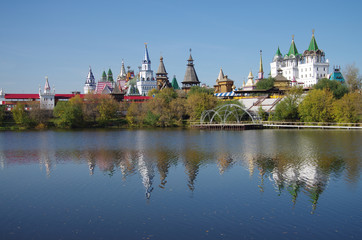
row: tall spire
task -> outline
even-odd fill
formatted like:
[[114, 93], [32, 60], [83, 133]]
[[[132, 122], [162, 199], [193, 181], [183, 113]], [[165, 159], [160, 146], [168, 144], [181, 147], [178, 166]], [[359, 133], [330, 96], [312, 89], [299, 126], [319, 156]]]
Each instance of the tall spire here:
[[264, 77], [263, 67], [262, 58], [262, 50], [260, 50], [260, 63], [258, 77], [259, 79], [263, 79]]
[[147, 43], [145, 43], [145, 50], [144, 63], [151, 63], [149, 56], [147, 47]]
[[120, 75], [121, 77], [125, 77], [126, 76], [126, 72], [123, 59], [122, 60], [122, 65]]
[[259, 72], [263, 72], [263, 68], [262, 57], [262, 50], [260, 50], [260, 63]]
[[308, 51], [316, 51], [318, 50], [318, 46], [315, 39], [314, 34], [314, 28], [312, 31], [312, 38], [308, 48]]

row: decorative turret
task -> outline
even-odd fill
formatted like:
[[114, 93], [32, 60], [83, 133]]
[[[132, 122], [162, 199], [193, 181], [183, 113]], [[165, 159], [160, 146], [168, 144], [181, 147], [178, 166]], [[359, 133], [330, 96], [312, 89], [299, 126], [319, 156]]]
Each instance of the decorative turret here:
[[273, 58], [273, 62], [277, 61], [281, 61], [283, 57], [279, 47], [279, 45], [276, 53]]
[[42, 93], [47, 94], [51, 93], [51, 89], [49, 83], [47, 75], [46, 78], [45, 76], [46, 80], [44, 88], [44, 92]]
[[244, 84], [244, 89], [242, 90], [251, 90], [255, 88], [254, 79], [254, 77], [251, 70], [250, 71], [248, 76], [248, 80], [246, 84], [244, 82], [245, 86]]
[[46, 80], [43, 93], [42, 93], [39, 88], [40, 106], [40, 108], [43, 109], [51, 110], [54, 109], [55, 103], [55, 98], [54, 100], [55, 93], [53, 92], [52, 94], [48, 78], [46, 75]]
[[113, 74], [110, 68], [108, 71], [107, 77], [107, 81], [109, 82], [113, 82], [114, 81], [113, 76]]
[[227, 75], [224, 75], [222, 68], [220, 68], [220, 71], [218, 77], [216, 81], [216, 85], [214, 85], [214, 93], [221, 93], [234, 91], [233, 90], [234, 81], [230, 79], [229, 79]]
[[168, 73], [167, 73], [163, 62], [163, 58], [161, 55], [160, 60], [160, 64], [159, 66], [156, 74], [157, 88], [159, 90], [166, 88], [170, 88], [172, 87], [171, 84], [168, 79]]
[[190, 50], [190, 55], [188, 60], [187, 60], [188, 62], [184, 78], [184, 80], [182, 83], [182, 89], [187, 92], [188, 92], [191, 87], [194, 86], [200, 86], [200, 82], [198, 78], [194, 67], [193, 60], [191, 53], [191, 48]]
[[89, 70], [86, 81], [85, 80], [84, 90], [84, 94], [89, 94], [87, 93], [95, 92], [93, 91], [97, 88], [96, 87], [95, 79], [90, 66], [89, 65]]
[[176, 90], [180, 89], [180, 88], [176, 79], [176, 75], [174, 75], [174, 76], [171, 83], [172, 87]]
[[262, 59], [262, 50], [260, 50], [260, 65], [259, 69], [258, 78], [259, 80], [264, 78], [263, 66]]
[[301, 55], [298, 52], [297, 47], [296, 49], [296, 45], [294, 41], [294, 35], [292, 35], [292, 41], [289, 51], [287, 55], [289, 57], [293, 56], [295, 57]]
[[314, 34], [314, 29], [312, 32], [312, 38], [308, 48], [308, 51], [315, 51], [319, 50], [318, 47], [318, 46], [315, 39]]
[[105, 71], [103, 71], [102, 75], [101, 82], [106, 82], [107, 80], [107, 76]]
[[125, 80], [127, 75], [124, 64], [124, 62], [122, 59], [122, 65], [120, 73], [117, 78], [117, 81], [121, 80]]
[[216, 81], [218, 84], [219, 81], [223, 81], [224, 77], [224, 74], [221, 67], [220, 70], [219, 75]]

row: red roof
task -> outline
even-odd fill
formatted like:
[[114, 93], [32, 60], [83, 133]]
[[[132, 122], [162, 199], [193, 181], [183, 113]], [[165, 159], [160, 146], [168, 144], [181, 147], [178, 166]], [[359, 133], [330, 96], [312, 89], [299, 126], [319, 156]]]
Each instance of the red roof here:
[[152, 98], [148, 96], [147, 96], [124, 96], [124, 99], [127, 100], [147, 100]]
[[[55, 94], [55, 99], [69, 99], [76, 96], [76, 94], [59, 94]], [[77, 94], [78, 95], [82, 98], [84, 98], [84, 94]]]
[[[5, 94], [5, 99], [40, 99], [39, 94]], [[69, 99], [77, 95], [75, 94], [55, 94], [55, 99]], [[80, 94], [78, 95], [82, 98], [84, 98], [84, 94]]]
[[5, 99], [40, 99], [39, 94], [5, 94]]

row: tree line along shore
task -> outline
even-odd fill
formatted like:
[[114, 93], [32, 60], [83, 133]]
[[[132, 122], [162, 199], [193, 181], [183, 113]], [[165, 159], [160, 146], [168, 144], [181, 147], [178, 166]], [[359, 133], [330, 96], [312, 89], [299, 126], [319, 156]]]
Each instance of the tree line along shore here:
[[[243, 105], [239, 100], [222, 100], [215, 97], [211, 88], [193, 87], [188, 93], [170, 88], [159, 91], [155, 89], [149, 93], [154, 97], [145, 102], [118, 102], [109, 95], [95, 94], [88, 94], [81, 98], [77, 95], [66, 102], [59, 102], [53, 110], [40, 109], [39, 103], [34, 103], [27, 112], [22, 104], [17, 104], [11, 112], [5, 111], [5, 106], [0, 106], [0, 129], [5, 130], [64, 128], [108, 128], [112, 127], [119, 128], [164, 127], [188, 127], [190, 122], [199, 121], [203, 111], [231, 102]], [[263, 121], [323, 122], [342, 123], [360, 123], [362, 119], [362, 95], [360, 86], [350, 87], [335, 80], [321, 79], [310, 91], [304, 92], [302, 88], [294, 87], [289, 90], [284, 97], [276, 106], [274, 112], [265, 112], [261, 107], [257, 113]], [[273, 80], [269, 78], [260, 82], [259, 87], [265, 88], [267, 84], [272, 84]]]

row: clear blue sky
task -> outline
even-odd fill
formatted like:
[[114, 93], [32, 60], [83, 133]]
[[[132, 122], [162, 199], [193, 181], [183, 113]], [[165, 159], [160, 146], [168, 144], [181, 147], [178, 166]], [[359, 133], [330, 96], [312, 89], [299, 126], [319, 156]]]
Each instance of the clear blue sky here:
[[239, 88], [251, 69], [255, 77], [258, 71], [259, 59], [259, 49], [263, 50], [264, 73], [269, 74], [269, 64], [279, 45], [283, 55], [287, 52], [294, 34], [297, 48], [300, 53], [307, 49], [314, 29], [318, 47], [324, 50], [332, 71], [333, 65], [345, 65], [355, 63], [358, 68], [362, 70], [362, 18], [360, 1], [307, 0], [303, 1], [227, 1], [188, 1], [144, 0], [120, 1], [36, 1], [23, 1], [14, 0], [0, 2], [0, 87], [8, 93], [36, 93], [39, 85], [44, 86], [44, 77], [48, 75], [51, 86], [55, 85], [56, 93], [67, 93], [74, 90], [82, 90], [90, 64], [96, 79], [100, 79], [102, 71], [111, 68], [115, 77], [119, 73], [122, 59], [135, 71], [140, 64], [144, 55], [144, 42], [148, 44], [153, 71], [157, 70], [161, 53], [170, 78], [175, 74], [180, 85], [183, 79], [190, 47], [191, 48], [196, 70], [201, 82], [212, 86], [217, 78], [220, 66]]

